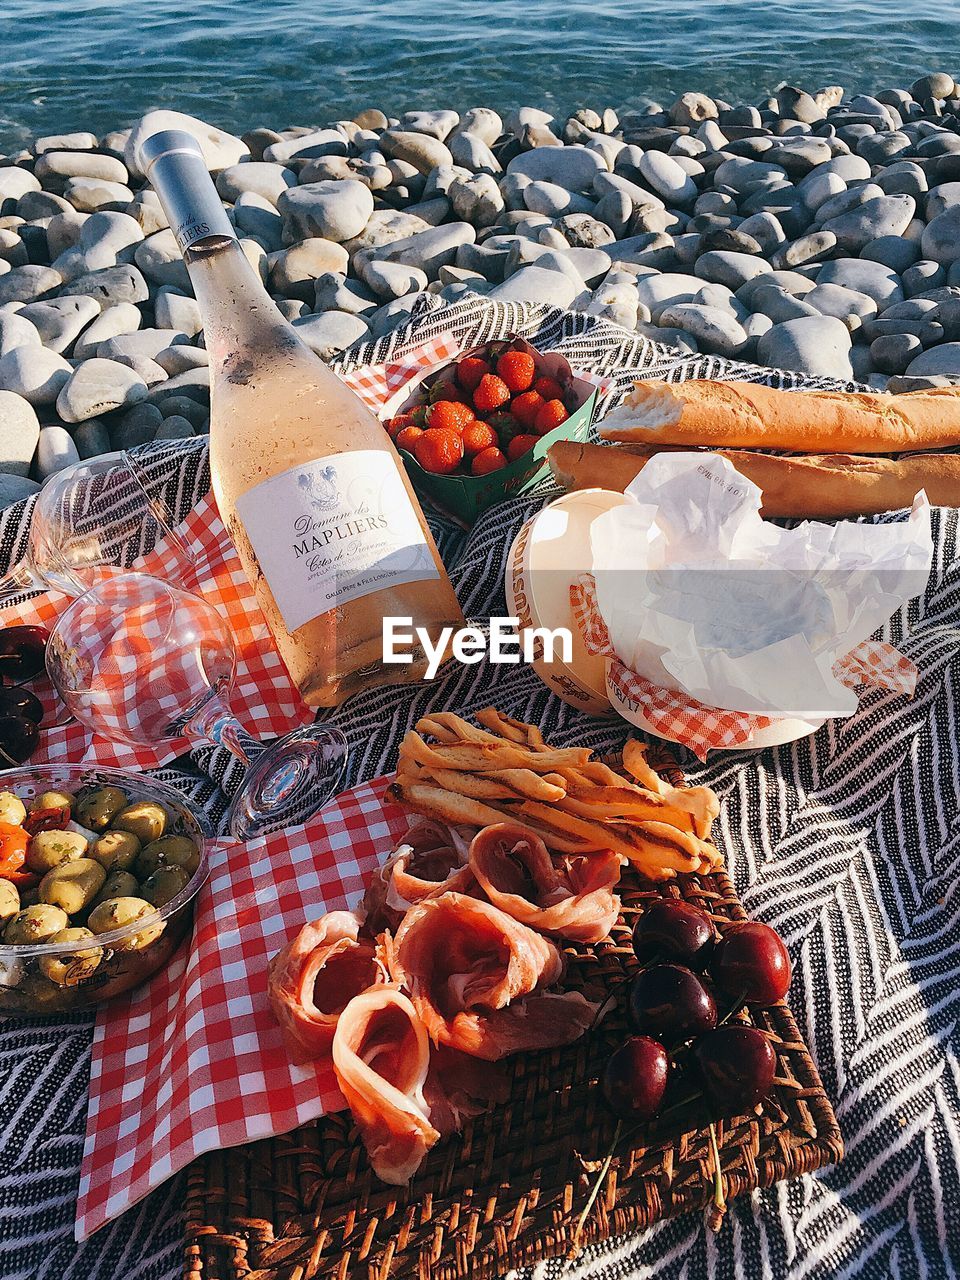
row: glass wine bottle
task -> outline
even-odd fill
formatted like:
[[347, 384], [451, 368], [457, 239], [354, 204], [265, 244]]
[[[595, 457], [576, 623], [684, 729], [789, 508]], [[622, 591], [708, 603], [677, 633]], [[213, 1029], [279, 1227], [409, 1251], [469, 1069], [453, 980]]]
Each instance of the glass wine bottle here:
[[273, 303], [247, 259], [208, 172], [198, 142], [188, 133], [169, 129], [146, 138], [140, 149], [141, 167], [154, 186], [185, 259], [203, 321], [211, 384], [210, 457], [213, 489], [221, 512], [290, 675], [309, 705], [328, 708], [369, 687], [421, 679], [428, 662], [415, 648], [410, 665], [383, 662], [382, 619], [386, 616], [408, 617], [436, 643], [444, 626], [462, 626], [461, 610], [403, 465], [386, 432], [373, 413], [302, 340]]

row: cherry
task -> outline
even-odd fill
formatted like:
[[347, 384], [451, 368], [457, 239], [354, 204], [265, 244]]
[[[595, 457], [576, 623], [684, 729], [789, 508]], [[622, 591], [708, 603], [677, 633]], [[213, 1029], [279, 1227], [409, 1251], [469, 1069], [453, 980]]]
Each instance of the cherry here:
[[49, 635], [48, 631], [40, 626], [17, 625], [0, 631], [0, 675], [14, 682], [31, 679], [45, 668], [45, 650]]
[[33, 721], [17, 715], [0, 715], [0, 765], [7, 767], [22, 763], [28, 759], [36, 749], [39, 741], [39, 730]]
[[667, 1085], [670, 1067], [668, 1055], [662, 1044], [646, 1035], [628, 1038], [611, 1056], [605, 1066], [602, 1077], [602, 1089], [608, 1105], [620, 1118], [644, 1122], [653, 1117], [660, 1108]]
[[633, 1029], [642, 1035], [654, 1036], [672, 1045], [677, 1045], [713, 1029], [717, 1022], [717, 1010], [714, 998], [696, 974], [681, 965], [665, 964], [653, 966], [639, 973], [631, 980], [628, 999], [629, 1017]]
[[693, 968], [703, 968], [708, 960], [715, 936], [712, 922], [704, 912], [682, 900], [663, 900], [653, 904], [636, 922], [633, 932], [633, 949], [637, 959], [644, 963], [654, 960], [680, 961]]
[[0, 687], [0, 717], [5, 716], [22, 717], [38, 725], [42, 722], [44, 711], [42, 704], [36, 696], [26, 689], [18, 687]]
[[710, 967], [711, 976], [719, 989], [729, 996], [762, 1006], [772, 1004], [784, 998], [789, 988], [792, 972], [789, 955], [780, 936], [769, 926], [760, 922], [745, 921], [736, 923], [728, 928], [716, 946]]
[[717, 1028], [703, 1037], [694, 1048], [694, 1055], [708, 1098], [726, 1114], [749, 1110], [769, 1095], [773, 1085], [776, 1066], [776, 1056], [766, 1033], [756, 1028], [735, 1024]]

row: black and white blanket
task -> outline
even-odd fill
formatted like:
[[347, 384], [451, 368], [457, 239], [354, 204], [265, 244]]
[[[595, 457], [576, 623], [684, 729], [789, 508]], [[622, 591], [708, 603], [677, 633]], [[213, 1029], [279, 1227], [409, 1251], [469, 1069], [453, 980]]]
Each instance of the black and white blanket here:
[[[936, 1277], [960, 1275], [960, 566], [957, 560], [958, 510], [934, 511], [934, 565], [927, 591], [892, 619], [884, 634], [915, 661], [921, 675], [914, 700], [867, 692], [852, 719], [827, 723], [815, 736], [774, 750], [720, 754], [704, 766], [686, 761], [691, 779], [713, 785], [723, 801], [716, 834], [748, 913], [774, 924], [788, 940], [796, 971], [789, 1000], [838, 1114], [848, 1154], [841, 1165], [735, 1201], [718, 1237], [693, 1215], [588, 1251], [564, 1277], [738, 1278]], [[176, 1178], [79, 1248], [71, 1241], [77, 1180], [82, 1152], [92, 1019], [79, 1016], [50, 1022], [0, 1021], [0, 1280], [172, 1280], [180, 1274], [184, 1178]], [[841, 386], [706, 357], [686, 357], [592, 317], [521, 304], [496, 304], [470, 295], [450, 306], [426, 295], [407, 326], [350, 354], [344, 368], [404, 354], [438, 332], [453, 331], [467, 346], [512, 332], [567, 355], [573, 366], [609, 375], [623, 391], [637, 375], [673, 379], [719, 376], [792, 387]], [[348, 785], [392, 769], [402, 733], [425, 711], [440, 706], [467, 714], [491, 702], [541, 726], [550, 741], [612, 748], [623, 742], [627, 728], [593, 721], [551, 697], [531, 669], [486, 665], [457, 667], [439, 683], [364, 695], [330, 715], [351, 741]], [[502, 571], [513, 533], [549, 492], [548, 488], [490, 510], [469, 533], [437, 518], [431, 521], [466, 615], [476, 619], [506, 613]], [[142, 459], [177, 514], [183, 516], [208, 487], [205, 440], [145, 448]], [[218, 817], [231, 779], [222, 753], [208, 751], [161, 773]], [[23, 551], [30, 503], [10, 508], [0, 519], [0, 566]], [[536, 1280], [559, 1278], [561, 1263], [543, 1263]]]

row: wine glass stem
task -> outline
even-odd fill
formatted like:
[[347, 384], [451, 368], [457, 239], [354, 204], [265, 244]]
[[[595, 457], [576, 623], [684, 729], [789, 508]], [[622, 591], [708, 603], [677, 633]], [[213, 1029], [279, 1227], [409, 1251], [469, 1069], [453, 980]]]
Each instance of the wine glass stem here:
[[227, 748], [245, 767], [249, 767], [250, 759], [243, 745], [244, 734], [241, 725], [229, 709], [218, 692], [212, 691], [210, 695], [194, 714], [184, 727], [184, 736], [195, 745], [206, 745], [213, 744]]
[[0, 578], [0, 599], [8, 596], [21, 594], [28, 591], [45, 588], [47, 584], [34, 569], [29, 560], [25, 558], [10, 568], [7, 573]]

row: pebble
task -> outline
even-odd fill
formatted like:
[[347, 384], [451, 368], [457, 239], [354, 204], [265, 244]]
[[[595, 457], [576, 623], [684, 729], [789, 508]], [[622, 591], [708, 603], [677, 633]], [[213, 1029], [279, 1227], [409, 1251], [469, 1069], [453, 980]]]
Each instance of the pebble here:
[[661, 152], [651, 151], [645, 153], [641, 158], [639, 166], [640, 174], [656, 193], [668, 203], [683, 206], [690, 204], [697, 198], [698, 189], [694, 181], [675, 159]]
[[426, 288], [428, 281], [426, 274], [418, 268], [401, 263], [373, 258], [364, 262], [362, 268], [362, 279], [379, 299], [389, 301]]
[[123, 407], [131, 406], [146, 397], [147, 385], [133, 370], [115, 361], [95, 357], [85, 361], [75, 369], [59, 394], [56, 404], [59, 416], [65, 423], [77, 423]]
[[0, 472], [26, 477], [29, 472], [39, 438], [40, 426], [35, 409], [27, 400], [9, 390], [0, 390]]
[[186, 418], [179, 415], [170, 415], [163, 420], [154, 437], [155, 440], [168, 440], [192, 438], [195, 434], [192, 424]]
[[15, 311], [0, 312], [0, 357], [21, 346], [39, 346], [41, 342], [40, 336], [35, 326]]
[[380, 139], [381, 148], [388, 157], [405, 161], [425, 175], [429, 173], [438, 166], [451, 165], [453, 160], [450, 150], [441, 140], [428, 134], [414, 131], [390, 128], [383, 132]]
[[917, 205], [910, 195], [881, 195], [866, 200], [855, 208], [824, 222], [823, 231], [834, 233], [838, 249], [846, 253], [858, 253], [870, 243], [881, 237], [902, 236], [914, 217]]
[[738, 356], [747, 345], [748, 337], [742, 326], [734, 316], [722, 308], [696, 303], [669, 305], [660, 312], [658, 323], [668, 327], [674, 327], [690, 333], [694, 336], [701, 351], [732, 357]]
[[28, 320], [37, 330], [44, 345], [56, 352], [67, 353], [77, 337], [91, 321], [100, 314], [99, 304], [88, 296], [68, 296], [26, 304], [19, 313], [22, 318]]
[[865, 320], [875, 317], [878, 309], [876, 301], [867, 294], [837, 284], [826, 283], [819, 284], [804, 297], [803, 302], [825, 316], [831, 316], [843, 321], [852, 332], [860, 328]]
[[543, 303], [564, 309], [569, 308], [580, 291], [576, 282], [567, 275], [535, 264], [523, 267], [490, 292], [489, 297], [499, 301], [528, 301]]
[[0, 276], [0, 305], [12, 302], [30, 302], [54, 291], [63, 283], [62, 278], [58, 272], [50, 267], [37, 264], [28, 264], [11, 270], [7, 274]]
[[237, 163], [249, 155], [249, 149], [243, 141], [203, 121], [180, 112], [165, 110], [156, 110], [146, 114], [134, 125], [126, 142], [124, 153], [126, 167], [131, 175], [143, 175], [139, 163], [138, 148], [142, 142], [153, 133], [169, 129], [184, 130], [194, 136], [199, 143], [207, 166], [211, 171], [219, 171]]
[[163, 286], [157, 292], [154, 302], [154, 314], [158, 327], [178, 330], [185, 333], [192, 338], [201, 332], [203, 326], [198, 303], [193, 297], [187, 295], [173, 287]]
[[26, 345], [16, 347], [0, 358], [0, 388], [17, 394], [35, 407], [55, 404], [60, 391], [72, 373], [72, 367], [69, 362], [55, 352], [42, 346]]
[[184, 290], [190, 290], [189, 276], [173, 231], [168, 229], [156, 232], [139, 243], [134, 253], [134, 262], [147, 280], [156, 285], [171, 285]]
[[960, 340], [941, 344], [917, 355], [904, 371], [910, 376], [946, 375], [960, 375]]
[[133, 304], [147, 301], [150, 296], [148, 285], [140, 271], [133, 265], [123, 264], [89, 273], [70, 282], [69, 288], [72, 296], [88, 296], [97, 301], [102, 308], [126, 302]]
[[587, 192], [592, 190], [595, 176], [607, 169], [601, 157], [597, 153], [579, 145], [566, 147], [539, 147], [516, 156], [507, 166], [507, 175], [522, 175], [534, 181], [543, 181], [553, 183], [571, 192]]
[[287, 189], [279, 197], [277, 207], [284, 220], [284, 239], [289, 244], [307, 237], [317, 237], [339, 243], [352, 239], [363, 232], [374, 210], [374, 196], [364, 183], [353, 179], [337, 181], [321, 181]]
[[4, 508], [14, 503], [27, 498], [38, 492], [40, 487], [39, 483], [24, 476], [17, 474], [5, 472], [0, 468], [0, 508]]
[[763, 361], [779, 368], [850, 380], [853, 374], [850, 358], [850, 334], [843, 321], [828, 316], [798, 318], [774, 325], [759, 338], [758, 353]]
[[362, 317], [341, 312], [331, 311], [320, 315], [309, 315], [293, 322], [298, 334], [321, 358], [330, 360], [355, 342], [369, 336], [369, 326]]
[[280, 293], [309, 301], [314, 297], [315, 279], [329, 272], [346, 272], [349, 264], [349, 257], [345, 248], [334, 241], [311, 237], [269, 256], [270, 287]]
[[455, 222], [427, 229], [366, 251], [376, 258], [399, 262], [419, 268], [427, 275], [428, 280], [436, 279], [440, 266], [451, 265], [455, 262], [459, 245], [472, 244], [476, 241], [476, 231], [469, 223]]
[[73, 440], [81, 460], [93, 458], [111, 450], [110, 432], [106, 424], [101, 419], [93, 418], [75, 426], [73, 430]]
[[[960, 257], [960, 206], [953, 206], [940, 213], [927, 223], [922, 233], [921, 246], [923, 257], [945, 265], [950, 265]], [[0, 280], [0, 292], [4, 281]]]
[[170, 329], [151, 328], [134, 331], [110, 337], [99, 343], [96, 354], [102, 359], [118, 359], [122, 357], [137, 356], [152, 360], [158, 353], [168, 347], [189, 341], [185, 333]]
[[296, 185], [298, 176], [293, 170], [279, 164], [264, 162], [250, 162], [230, 166], [219, 173], [216, 182], [217, 190], [225, 201], [234, 202], [243, 194], [256, 194], [276, 205], [279, 196], [287, 189]]
[[496, 180], [487, 173], [477, 173], [468, 177], [454, 180], [448, 190], [448, 196], [455, 215], [462, 221], [467, 222], [479, 229], [495, 224], [506, 206]]
[[38, 476], [44, 480], [67, 467], [74, 465], [81, 460], [75, 443], [69, 432], [64, 427], [57, 425], [48, 425], [40, 429], [36, 455], [36, 468]]
[[722, 284], [735, 291], [748, 281], [759, 275], [769, 273], [772, 267], [764, 259], [748, 254], [724, 251], [709, 251], [698, 256], [695, 267], [695, 274], [702, 279], [712, 282]]

